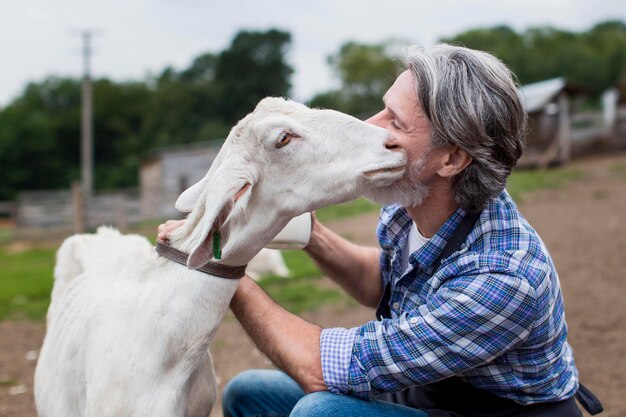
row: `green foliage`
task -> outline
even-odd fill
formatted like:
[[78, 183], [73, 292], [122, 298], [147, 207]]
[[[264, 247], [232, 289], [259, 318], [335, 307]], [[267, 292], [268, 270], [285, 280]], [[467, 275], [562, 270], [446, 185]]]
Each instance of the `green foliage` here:
[[326, 108], [331, 108], [352, 114], [371, 112], [381, 107], [382, 103], [381, 99], [385, 92], [392, 84], [396, 76], [398, 66], [391, 51], [394, 44], [390, 42], [369, 45], [352, 42], [348, 42], [342, 46], [337, 54], [328, 57], [328, 61], [340, 80], [341, 86], [340, 90], [326, 92], [316, 95], [310, 102], [311, 106]]
[[[347, 295], [339, 290], [324, 287], [321, 281], [322, 274], [311, 258], [302, 251], [282, 251], [284, 259], [290, 271], [289, 278], [270, 276], [261, 280], [260, 284], [271, 297], [291, 312], [298, 313], [309, 310], [313, 310], [323, 305], [340, 302], [349, 302]], [[362, 198], [353, 201], [323, 208], [315, 212], [321, 222], [336, 221], [349, 218], [370, 212], [378, 212], [381, 206]]]
[[296, 281], [279, 285], [268, 286], [264, 288], [272, 298], [289, 311], [296, 314], [302, 312], [316, 309], [323, 305], [335, 303], [345, 297], [343, 294], [337, 290], [324, 288], [318, 286], [312, 283], [306, 283]]
[[323, 222], [342, 219], [365, 213], [380, 211], [381, 206], [378, 204], [364, 198], [360, 198], [350, 202], [326, 207], [316, 211], [317, 218]]
[[[291, 40], [289, 33], [273, 29], [265, 32], [239, 32], [228, 48], [218, 54], [206, 53], [195, 58], [190, 66], [180, 71], [168, 68], [155, 78], [140, 82], [115, 82], [105, 79], [93, 81], [94, 113], [94, 181], [96, 190], [135, 186], [138, 179], [137, 171], [141, 154], [150, 148], [196, 142], [225, 137], [233, 123], [251, 110], [260, 99], [268, 95], [285, 96], [289, 92], [292, 69], [286, 62], [285, 55]], [[79, 178], [81, 81], [74, 79], [51, 77], [37, 83], [30, 83], [20, 96], [0, 111], [0, 200], [13, 199], [19, 190], [49, 189], [68, 189], [72, 181]]]
[[598, 94], [618, 81], [626, 78], [626, 23], [619, 21], [608, 21], [599, 24], [585, 32], [576, 33], [549, 27], [537, 27], [518, 33], [505, 26], [469, 30], [442, 41], [463, 45], [472, 48], [491, 52], [505, 62], [517, 76], [520, 82], [524, 84], [562, 76], [570, 82], [588, 87], [592, 93]]
[[[505, 25], [488, 28], [472, 29], [441, 41], [463, 45], [471, 48], [490, 52], [504, 61], [512, 70], [522, 84], [563, 76], [570, 82], [589, 88], [591, 93], [597, 95], [618, 81], [626, 79], [626, 23], [619, 21], [609, 21], [598, 24], [586, 32], [575, 33], [546, 26], [530, 28], [520, 33]], [[342, 46], [338, 52], [327, 59], [342, 84], [339, 90], [323, 92], [312, 98], [310, 105], [326, 108], [332, 108], [353, 114], [370, 113], [381, 107], [381, 98], [393, 81], [398, 69], [393, 50], [398, 49], [390, 42], [370, 45], [348, 42]]]
[[292, 38], [289, 33], [272, 29], [266, 32], [253, 32], [243, 31], [236, 35], [229, 49], [221, 52], [216, 70], [216, 84], [220, 92], [219, 97], [219, 106], [222, 119], [229, 123], [234, 123], [254, 108], [259, 100], [269, 95], [278, 96], [286, 96], [290, 89], [290, 77], [293, 72], [291, 66], [286, 63], [285, 55]]
[[[40, 320], [44, 318], [48, 307], [51, 288], [52, 288], [55, 249], [35, 249], [17, 253], [10, 253], [0, 246], [0, 315], [0, 319], [25, 317], [26, 318]], [[314, 309], [322, 305], [345, 299], [345, 294], [335, 289], [324, 288], [318, 284], [322, 274], [312, 260], [302, 251], [283, 251], [284, 259], [291, 273], [288, 279], [277, 277], [267, 277], [260, 282], [263, 288], [278, 302], [294, 313]], [[367, 212], [378, 211], [380, 206], [361, 198], [354, 201], [321, 209], [317, 211], [318, 218], [324, 221], [329, 221], [352, 217]], [[154, 231], [159, 222], [152, 222], [142, 225], [141, 228], [153, 243], [156, 240]]]
[[[264, 32], [240, 31], [225, 50], [198, 55], [188, 67], [180, 70], [167, 68], [152, 78], [137, 82], [115, 82], [104, 79], [94, 81], [95, 189], [106, 189], [135, 186], [138, 179], [137, 171], [141, 154], [151, 148], [209, 140], [226, 136], [232, 124], [249, 111], [266, 95], [288, 95], [293, 70], [285, 58], [291, 43], [290, 33], [272, 29]], [[79, 179], [81, 85], [78, 79], [50, 77], [42, 81], [29, 84], [20, 96], [0, 111], [0, 200], [13, 199], [19, 190], [68, 188], [72, 180]], [[506, 26], [469, 30], [445, 40], [494, 53], [509, 65], [523, 84], [558, 76], [591, 88], [591, 93], [599, 93], [617, 81], [626, 79], [626, 24], [622, 21], [605, 21], [584, 32], [577, 33], [549, 27], [537, 27], [518, 32]], [[348, 42], [327, 59], [342, 85], [339, 89], [318, 94], [309, 103], [314, 106], [331, 108], [358, 115], [374, 112], [382, 106], [381, 98], [399, 70], [395, 57], [401, 43], [393, 42], [370, 44]]]
[[178, 73], [171, 68], [167, 68], [155, 79], [147, 105], [142, 136], [150, 139], [152, 145], [144, 150], [156, 147], [188, 143], [225, 136], [228, 131], [228, 125], [218, 118], [217, 113], [219, 108], [217, 88], [214, 81], [214, 74], [217, 59], [215, 55], [207, 53], [199, 56], [192, 63], [190, 67]]
[[4, 248], [0, 248], [0, 269], [2, 273], [0, 277], [0, 319], [15, 318], [44, 319], [47, 309], [53, 282], [52, 273], [54, 262], [55, 249], [39, 249], [29, 250], [19, 253], [10, 253]]
[[516, 171], [511, 174], [507, 182], [507, 190], [514, 200], [518, 202], [522, 201], [524, 194], [540, 189], [558, 189], [563, 187], [572, 181], [583, 178], [584, 174], [579, 170], [564, 168], [558, 169], [551, 169], [528, 171]]
[[[11, 254], [5, 247], [0, 247], [0, 319], [24, 317], [34, 319], [44, 319], [53, 282], [54, 249], [33, 249]], [[347, 296], [342, 292], [326, 284], [321, 278], [322, 274], [312, 260], [302, 251], [283, 251], [285, 261], [291, 272], [290, 278], [270, 277], [261, 280], [260, 284], [275, 300], [294, 313], [314, 309], [326, 303], [348, 302]], [[557, 169], [534, 171], [515, 171], [509, 179], [507, 188], [515, 200], [519, 201], [527, 193], [540, 189], [564, 187], [570, 182], [584, 177], [584, 173], [578, 170], [561, 168]], [[364, 199], [359, 199], [351, 202], [318, 210], [318, 217], [326, 221], [348, 218], [364, 213], [378, 210], [379, 206]], [[618, 176], [624, 173], [624, 166], [616, 163], [610, 170]], [[153, 242], [156, 224], [144, 225], [149, 230], [148, 234]]]
[[616, 162], [610, 166], [610, 172], [612, 175], [626, 180], [626, 164], [622, 162]]
[[322, 305], [336, 302], [346, 297], [343, 293], [335, 289], [324, 288], [320, 285], [322, 274], [311, 259], [302, 251], [283, 251], [284, 260], [290, 271], [290, 278], [284, 278], [273, 276], [266, 277], [259, 282], [261, 286], [274, 300], [293, 313], [299, 313], [304, 311], [316, 309]]
[[17, 189], [36, 189], [46, 187], [56, 188], [67, 186], [78, 171], [78, 150], [72, 142], [78, 135], [80, 124], [79, 110], [80, 92], [77, 81], [66, 79], [50, 78], [40, 84], [29, 84], [21, 96], [0, 112], [0, 164], [1, 168], [0, 185], [0, 199], [11, 197]]

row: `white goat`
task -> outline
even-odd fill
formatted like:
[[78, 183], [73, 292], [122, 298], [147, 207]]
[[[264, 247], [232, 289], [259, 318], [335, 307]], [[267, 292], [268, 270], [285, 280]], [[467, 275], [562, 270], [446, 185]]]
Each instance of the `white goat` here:
[[248, 264], [246, 270], [246, 274], [255, 281], [266, 275], [270, 274], [285, 278], [289, 276], [289, 271], [284, 261], [284, 260], [280, 250], [263, 248]]
[[58, 252], [54, 287], [47, 319], [47, 331], [35, 374], [35, 398], [40, 417], [116, 416], [208, 416], [216, 396], [215, 376], [208, 348], [239, 281], [216, 277], [194, 270], [212, 260], [213, 233], [221, 233], [222, 258], [213, 262], [231, 266], [246, 265], [294, 216], [320, 207], [353, 199], [364, 192], [387, 186], [403, 176], [405, 156], [393, 143], [387, 131], [334, 111], [310, 109], [301, 104], [276, 98], [267, 98], [233, 128], [205, 178], [182, 194], [175, 205], [178, 209], [190, 213], [184, 226], [171, 235], [171, 246], [190, 254], [186, 268], [156, 255], [147, 240], [138, 236], [125, 236], [112, 229], [100, 228], [96, 235], [75, 235], [65, 240]]

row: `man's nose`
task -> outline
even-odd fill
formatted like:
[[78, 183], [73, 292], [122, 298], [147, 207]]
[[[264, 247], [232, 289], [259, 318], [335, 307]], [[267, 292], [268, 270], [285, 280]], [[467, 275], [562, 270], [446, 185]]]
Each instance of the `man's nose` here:
[[385, 110], [382, 110], [369, 118], [365, 121], [368, 123], [384, 128], [383, 117]]

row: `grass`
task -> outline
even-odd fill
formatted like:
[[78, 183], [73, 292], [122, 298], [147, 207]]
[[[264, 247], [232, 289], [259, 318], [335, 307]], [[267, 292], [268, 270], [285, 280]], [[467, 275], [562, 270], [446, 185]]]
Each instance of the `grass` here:
[[[31, 249], [16, 253], [9, 252], [5, 246], [0, 245], [0, 320], [11, 318], [23, 318], [41, 320], [45, 317], [53, 281], [52, 275], [54, 264], [55, 249]], [[261, 280], [260, 285], [278, 302], [294, 313], [312, 310], [329, 303], [347, 302], [348, 298], [341, 291], [327, 287], [321, 279], [321, 273], [312, 261], [301, 251], [283, 251], [285, 261], [291, 272], [291, 277], [287, 279], [271, 276]], [[530, 171], [516, 171], [509, 179], [507, 188], [516, 201], [520, 201], [526, 193], [540, 189], [562, 188], [569, 182], [583, 177], [583, 173], [577, 170], [562, 168], [561, 169]], [[380, 206], [362, 198], [351, 202], [321, 209], [317, 213], [319, 219], [324, 222], [343, 219], [365, 213], [378, 211]], [[140, 228], [154, 242], [157, 220]], [[618, 175], [622, 175], [626, 171], [621, 164], [611, 169]]]
[[312, 260], [302, 251], [283, 251], [283, 256], [286, 264], [290, 271], [290, 278], [284, 278], [273, 276], [269, 276], [262, 279], [259, 283], [264, 290], [275, 300], [288, 310], [294, 313], [299, 313], [304, 311], [313, 310], [325, 304], [333, 303], [346, 297], [342, 292], [335, 289], [325, 288], [319, 285], [322, 274]]
[[17, 384], [18, 382], [17, 380], [13, 379], [14, 378], [9, 375], [5, 374], [1, 375], [0, 376], [0, 386], [4, 386], [9, 387]]
[[612, 175], [622, 178], [622, 179], [626, 179], [626, 163], [620, 162], [616, 162], [610, 166], [609, 170]]
[[324, 222], [350, 217], [370, 212], [379, 211], [381, 207], [380, 205], [372, 202], [364, 198], [360, 198], [350, 202], [327, 207], [321, 209], [316, 211], [317, 218], [321, 221]]
[[15, 231], [14, 227], [10, 227], [2, 224], [1, 222], [0, 224], [0, 244], [11, 241], [14, 237], [15, 235]]
[[45, 315], [49, 302], [49, 298], [53, 283], [52, 274], [55, 253], [55, 249], [37, 249], [27, 250], [20, 253], [10, 253], [4, 248], [0, 248], [0, 271], [2, 271], [0, 281], [0, 319], [15, 318], [42, 319]]
[[509, 178], [507, 182], [507, 190], [516, 202], [522, 202], [524, 194], [541, 189], [558, 189], [562, 188], [570, 182], [584, 177], [584, 173], [579, 170], [564, 168], [558, 169], [550, 169], [530, 171], [515, 171]]
[[598, 189], [593, 192], [593, 198], [596, 200], [603, 200], [609, 197], [609, 191], [604, 189]]

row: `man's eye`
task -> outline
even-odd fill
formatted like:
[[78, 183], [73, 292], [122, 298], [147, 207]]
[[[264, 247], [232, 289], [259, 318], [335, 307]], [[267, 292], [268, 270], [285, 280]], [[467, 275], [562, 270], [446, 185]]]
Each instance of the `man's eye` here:
[[398, 124], [394, 119], [393, 121], [392, 119], [391, 124], [394, 128], [399, 129], [401, 130], [400, 126]]

